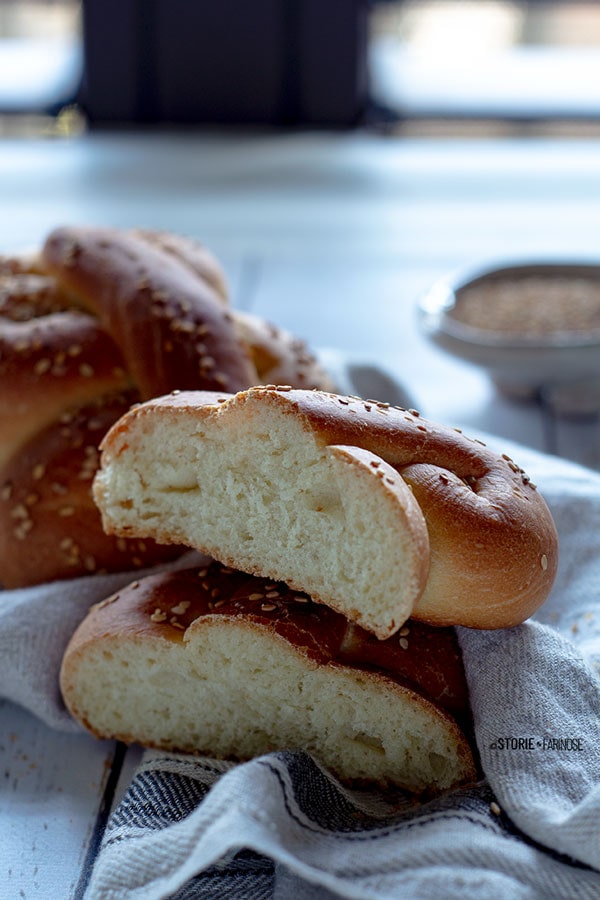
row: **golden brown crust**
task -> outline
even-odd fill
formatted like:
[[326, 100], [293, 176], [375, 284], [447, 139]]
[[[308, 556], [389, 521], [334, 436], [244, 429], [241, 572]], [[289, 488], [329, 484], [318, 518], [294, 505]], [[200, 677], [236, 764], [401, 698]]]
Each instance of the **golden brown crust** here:
[[101, 397], [132, 388], [132, 382], [118, 348], [93, 317], [85, 313], [67, 311], [46, 315], [27, 322], [0, 321], [0, 460], [0, 467], [18, 453], [22, 445], [41, 429], [60, 418], [62, 414]]
[[115, 426], [103, 443], [103, 466], [110, 466], [111, 458], [125, 439], [132, 420], [152, 415], [154, 409], [170, 411], [175, 425], [178, 411], [202, 420], [226, 415], [228, 408], [242, 409], [243, 415], [261, 417], [261, 411], [275, 408], [299, 418], [323, 446], [342, 444], [367, 449], [395, 468], [412, 488], [427, 523], [431, 556], [430, 575], [424, 592], [411, 615], [435, 625], [459, 624], [477, 628], [509, 627], [525, 620], [546, 600], [554, 581], [558, 559], [558, 540], [554, 522], [542, 496], [518, 465], [458, 431], [423, 419], [417, 412], [318, 391], [308, 391], [257, 387], [228, 398], [222, 394], [220, 404], [195, 392], [160, 398], [138, 408]]
[[3, 280], [6, 276], [23, 275], [46, 275], [45, 270], [40, 258], [40, 253], [36, 250], [31, 250], [27, 252], [16, 254], [0, 255], [0, 276]]
[[299, 388], [309, 388], [318, 387], [324, 390], [335, 390], [334, 382], [325, 371], [303, 341], [295, 337], [285, 330], [257, 316], [241, 311], [232, 312], [234, 327], [239, 339], [248, 346], [258, 377], [257, 384], [289, 384]]
[[72, 303], [60, 290], [54, 279], [46, 275], [23, 273], [8, 273], [4, 275], [0, 272], [0, 317], [17, 322], [27, 322], [35, 318], [57, 312], [62, 312], [72, 307]]
[[59, 228], [46, 239], [42, 254], [47, 270], [57, 278], [65, 290], [83, 300], [88, 309], [96, 315], [118, 345], [143, 398], [154, 397], [168, 390], [194, 387], [201, 381], [206, 390], [237, 390], [254, 382], [254, 373], [246, 349], [237, 342], [229, 313], [212, 287], [176, 255], [162, 249], [160, 242], [153, 243], [140, 234], [99, 228], [75, 229]]
[[103, 532], [91, 491], [92, 482], [98, 463], [98, 443], [110, 424], [130, 407], [131, 395], [124, 394], [104, 399], [102, 403], [83, 406], [38, 432], [3, 468], [0, 483], [0, 560], [3, 586], [8, 589], [84, 574], [95, 574], [110, 570], [134, 570], [174, 558], [181, 553], [181, 548], [157, 546], [153, 540], [129, 539], [108, 536]]
[[[48, 236], [41, 253], [0, 258], [0, 483], [14, 485], [17, 471], [24, 476], [23, 492], [28, 493], [30, 485], [20, 453], [45, 446], [52, 425], [90, 405], [114, 410], [113, 395], [127, 391], [130, 403], [183, 387], [211, 390], [234, 390], [260, 382], [251, 345], [238, 334], [233, 313], [228, 310], [225, 277], [217, 260], [207, 249], [190, 239], [163, 232], [98, 228], [58, 228]], [[37, 530], [36, 554], [26, 552], [31, 535], [13, 556], [9, 551], [13, 541], [5, 537], [0, 555], [0, 584], [16, 586], [66, 575], [62, 562], [53, 570], [50, 558], [57, 539], [69, 536], [67, 522], [44, 516], [48, 550], [44, 550], [42, 525]], [[114, 550], [115, 540], [103, 536], [100, 518], [82, 497], [75, 473], [71, 484], [75, 523], [82, 516], [90, 533], [94, 516], [93, 556], [103, 560], [99, 568], [120, 569], [130, 557]], [[305, 370], [316, 385], [327, 383], [317, 366], [309, 372], [303, 364], [288, 370], [294, 383], [304, 384]], [[5, 536], [14, 533], [9, 509], [0, 529]], [[90, 571], [82, 564], [69, 567], [71, 577]], [[288, 358], [289, 346], [283, 339], [278, 347], [282, 358]], [[79, 525], [70, 524], [72, 541], [77, 542]], [[156, 551], [155, 558], [159, 561], [165, 553]], [[19, 576], [20, 560], [27, 563]], [[106, 429], [112, 423], [104, 416]]]
[[147, 229], [134, 229], [132, 233], [148, 243], [173, 256], [185, 265], [201, 279], [211, 286], [217, 295], [224, 303], [228, 302], [229, 293], [225, 276], [220, 264], [214, 255], [203, 245], [185, 236], [163, 231], [154, 231]]

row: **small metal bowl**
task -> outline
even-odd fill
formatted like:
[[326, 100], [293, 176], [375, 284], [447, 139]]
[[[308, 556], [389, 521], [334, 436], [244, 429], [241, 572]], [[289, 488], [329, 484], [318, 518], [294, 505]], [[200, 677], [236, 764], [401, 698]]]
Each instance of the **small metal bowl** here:
[[418, 303], [420, 329], [440, 348], [485, 370], [501, 392], [514, 399], [544, 398], [558, 411], [578, 415], [598, 412], [600, 408], [600, 263], [580, 262], [533, 263], [529, 262], [460, 271], [437, 281]]

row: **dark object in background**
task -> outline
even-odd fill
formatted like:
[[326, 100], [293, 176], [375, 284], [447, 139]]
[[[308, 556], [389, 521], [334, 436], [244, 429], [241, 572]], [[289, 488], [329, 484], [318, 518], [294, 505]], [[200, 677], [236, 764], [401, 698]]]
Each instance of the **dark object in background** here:
[[184, 0], [83, 0], [83, 28], [85, 67], [79, 102], [91, 125], [181, 123], [260, 124], [280, 126], [350, 127], [359, 123], [367, 103], [367, 45], [369, 0]]

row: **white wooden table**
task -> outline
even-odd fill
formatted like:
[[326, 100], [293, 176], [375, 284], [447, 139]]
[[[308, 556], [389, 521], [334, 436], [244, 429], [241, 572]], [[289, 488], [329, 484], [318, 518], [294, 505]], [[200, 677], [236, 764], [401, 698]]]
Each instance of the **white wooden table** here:
[[[499, 397], [483, 375], [429, 345], [418, 331], [414, 312], [415, 300], [438, 276], [465, 264], [511, 258], [600, 258], [600, 144], [593, 141], [454, 141], [400, 140], [365, 134], [133, 135], [93, 134], [71, 140], [0, 140], [0, 249], [13, 250], [38, 244], [51, 227], [61, 223], [140, 225], [184, 232], [200, 238], [220, 256], [228, 272], [235, 306], [255, 311], [304, 337], [314, 347], [334, 348], [354, 360], [381, 365], [407, 389], [424, 415], [451, 424], [488, 432], [600, 468], [600, 427], [597, 420], [569, 421], [550, 417], [534, 405], [517, 405]], [[0, 700], [0, 900], [80, 897], [111, 806], [124, 790], [140, 751], [53, 732], [12, 704]]]

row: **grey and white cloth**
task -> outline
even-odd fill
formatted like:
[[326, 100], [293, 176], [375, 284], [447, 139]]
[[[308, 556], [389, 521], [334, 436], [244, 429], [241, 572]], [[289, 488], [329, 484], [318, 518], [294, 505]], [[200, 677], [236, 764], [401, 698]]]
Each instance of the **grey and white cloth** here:
[[[502, 441], [502, 449], [510, 453], [537, 483], [552, 510], [559, 532], [561, 555], [558, 576], [551, 597], [531, 621], [515, 628], [490, 633], [459, 629], [484, 777], [478, 783], [417, 806], [404, 797], [352, 791], [341, 785], [311, 757], [293, 747], [240, 765], [147, 751], [127, 791], [109, 819], [87, 889], [87, 900], [135, 900], [207, 898], [301, 900], [431, 898], [546, 900], [550, 898], [600, 898], [600, 474]], [[21, 704], [53, 728], [76, 729], [61, 704], [56, 677], [64, 644], [89, 605], [129, 580], [127, 575], [89, 579], [0, 594], [0, 681], [2, 696]]]

